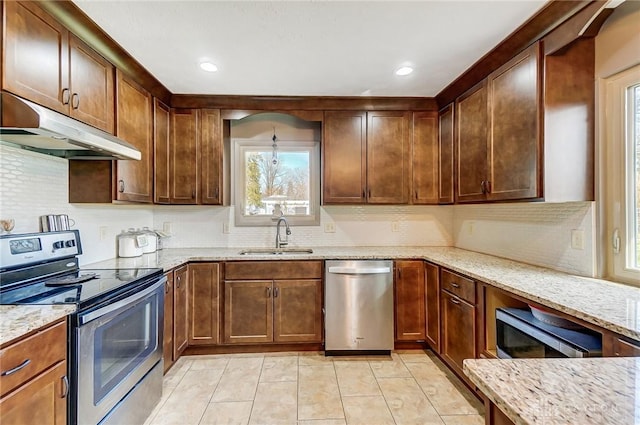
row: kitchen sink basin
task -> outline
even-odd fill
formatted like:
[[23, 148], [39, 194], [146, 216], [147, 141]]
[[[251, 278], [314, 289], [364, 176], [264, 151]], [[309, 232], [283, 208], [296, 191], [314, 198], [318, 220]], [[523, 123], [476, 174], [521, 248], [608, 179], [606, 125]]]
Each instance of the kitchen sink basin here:
[[275, 255], [280, 255], [303, 254], [308, 254], [313, 253], [313, 249], [301, 248], [267, 248], [263, 249], [251, 249], [243, 250], [238, 253], [241, 255], [268, 255], [266, 256]]

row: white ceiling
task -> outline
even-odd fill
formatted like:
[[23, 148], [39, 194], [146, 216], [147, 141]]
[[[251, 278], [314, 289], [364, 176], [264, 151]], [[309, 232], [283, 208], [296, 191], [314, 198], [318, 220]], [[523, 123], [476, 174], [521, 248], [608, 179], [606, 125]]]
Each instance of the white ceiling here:
[[[545, 0], [399, 1], [133, 1], [73, 0], [78, 6], [173, 93], [235, 95], [373, 96], [434, 96], [544, 5]], [[395, 69], [405, 63], [416, 69], [410, 76], [399, 77], [394, 74]], [[218, 66], [218, 73], [206, 73], [199, 68], [199, 62], [209, 60]]]

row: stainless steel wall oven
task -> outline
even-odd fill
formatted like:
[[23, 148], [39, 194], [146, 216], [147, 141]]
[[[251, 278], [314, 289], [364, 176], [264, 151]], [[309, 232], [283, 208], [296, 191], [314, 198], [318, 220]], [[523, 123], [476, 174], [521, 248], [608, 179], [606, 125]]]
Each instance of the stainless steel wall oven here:
[[69, 319], [69, 347], [70, 405], [69, 424], [74, 425], [142, 424], [160, 398], [162, 391], [162, 358], [164, 295], [165, 280], [161, 269], [79, 269], [77, 257], [82, 253], [78, 231], [0, 236], [0, 304], [47, 304], [74, 303], [78, 309]]

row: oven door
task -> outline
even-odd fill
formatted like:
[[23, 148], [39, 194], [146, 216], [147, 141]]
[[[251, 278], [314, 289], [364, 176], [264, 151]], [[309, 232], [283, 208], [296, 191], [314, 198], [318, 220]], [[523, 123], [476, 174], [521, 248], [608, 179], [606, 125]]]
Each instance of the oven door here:
[[164, 287], [165, 277], [148, 287], [125, 298], [91, 311], [78, 314], [77, 343], [76, 348], [77, 360], [77, 424], [98, 424], [162, 358], [162, 330], [164, 303]]

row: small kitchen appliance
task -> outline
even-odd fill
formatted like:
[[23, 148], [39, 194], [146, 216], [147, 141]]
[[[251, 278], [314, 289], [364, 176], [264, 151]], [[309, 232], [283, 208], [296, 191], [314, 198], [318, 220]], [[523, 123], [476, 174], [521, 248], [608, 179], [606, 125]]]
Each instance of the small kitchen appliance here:
[[143, 423], [161, 397], [163, 364], [162, 360], [164, 293], [166, 280], [160, 268], [83, 269], [78, 266], [78, 257], [82, 252], [79, 231], [69, 231], [0, 236], [0, 305], [74, 304], [77, 311], [69, 316], [69, 350], [68, 375], [70, 379], [69, 420], [70, 425], [99, 424]]

